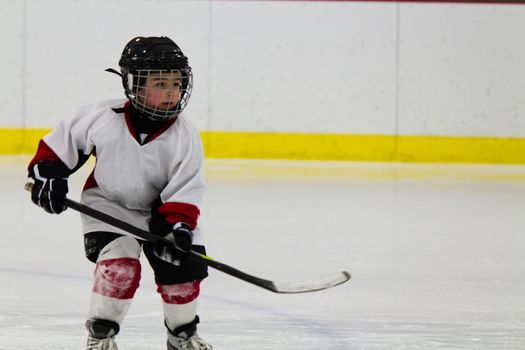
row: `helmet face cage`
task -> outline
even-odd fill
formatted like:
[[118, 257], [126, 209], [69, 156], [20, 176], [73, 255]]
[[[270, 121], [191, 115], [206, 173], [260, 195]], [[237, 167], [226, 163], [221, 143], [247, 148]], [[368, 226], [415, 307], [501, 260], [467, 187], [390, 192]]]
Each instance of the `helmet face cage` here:
[[[123, 75], [124, 83], [127, 97], [130, 99], [134, 107], [143, 115], [152, 120], [159, 121], [168, 120], [175, 117], [181, 113], [188, 103], [191, 93], [193, 85], [193, 75], [190, 67], [182, 69], [136, 69]], [[154, 105], [150, 103], [146, 103], [148, 98], [153, 91], [151, 90], [162, 90], [170, 88], [170, 94], [180, 93], [180, 98], [176, 101], [172, 103], [170, 99]], [[172, 81], [180, 76], [180, 86], [178, 91], [173, 87], [163, 87], [149, 86], [152, 84], [146, 84], [149, 78], [153, 78], [160, 81]]]

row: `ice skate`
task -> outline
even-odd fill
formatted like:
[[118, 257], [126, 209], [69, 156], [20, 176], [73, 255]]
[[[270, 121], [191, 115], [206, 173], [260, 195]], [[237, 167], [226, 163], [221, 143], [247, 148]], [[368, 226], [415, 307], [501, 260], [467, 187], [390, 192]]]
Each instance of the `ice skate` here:
[[106, 320], [91, 319], [86, 322], [86, 328], [88, 329], [89, 333], [87, 341], [86, 350], [119, 350], [114, 340], [114, 336], [118, 333], [119, 329], [119, 325], [114, 322]]
[[212, 346], [205, 341], [197, 334], [196, 330], [196, 326], [199, 321], [197, 316], [194, 321], [186, 325], [181, 326], [177, 328], [172, 331], [168, 329], [168, 333], [167, 350], [213, 350]]

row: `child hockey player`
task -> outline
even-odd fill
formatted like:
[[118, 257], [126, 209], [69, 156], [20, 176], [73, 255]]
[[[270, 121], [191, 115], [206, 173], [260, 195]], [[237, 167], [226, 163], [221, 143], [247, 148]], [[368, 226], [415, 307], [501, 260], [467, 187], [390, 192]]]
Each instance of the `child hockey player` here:
[[208, 350], [213, 349], [195, 332], [199, 319], [196, 313], [201, 281], [207, 276], [207, 268], [185, 258], [184, 252], [191, 248], [205, 254], [202, 235], [199, 225], [200, 205], [204, 189], [202, 143], [198, 132], [181, 113], [188, 103], [192, 87], [192, 72], [187, 58], [173, 41], [166, 37], [136, 37], [129, 42], [122, 53], [119, 63], [126, 98], [109, 100], [82, 108], [76, 117], [60, 124], [40, 141], [37, 152], [28, 167], [29, 175], [34, 181], [31, 200], [48, 212], [58, 214], [65, 210], [64, 200], [68, 190], [68, 176], [81, 167], [92, 153], [96, 158], [96, 164], [83, 189], [81, 203], [171, 240], [175, 247], [160, 247], [137, 240], [119, 229], [86, 216], [81, 215], [86, 258], [96, 264], [87, 324], [88, 333], [87, 350], [117, 350], [115, 339], [139, 284], [141, 269], [139, 258], [142, 250], [153, 270], [158, 292], [162, 299], [168, 350]]

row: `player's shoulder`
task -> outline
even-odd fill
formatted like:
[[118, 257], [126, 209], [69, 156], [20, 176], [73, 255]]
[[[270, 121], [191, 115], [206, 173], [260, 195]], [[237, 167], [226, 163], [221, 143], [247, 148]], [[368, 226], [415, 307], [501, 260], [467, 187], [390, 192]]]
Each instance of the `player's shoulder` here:
[[81, 106], [77, 112], [76, 116], [72, 119], [66, 122], [76, 126], [83, 130], [88, 129], [93, 133], [95, 133], [102, 129], [110, 123], [121, 123], [123, 119], [114, 109], [125, 107], [126, 99], [111, 99]]
[[198, 135], [200, 133], [199, 132], [196, 126], [188, 119], [184, 113], [181, 113], [177, 118], [177, 123], [182, 130], [187, 133], [194, 135]]
[[126, 103], [127, 99], [123, 98], [119, 98], [117, 99], [109, 99], [85, 105], [80, 107], [80, 112], [86, 114], [90, 114], [93, 116], [99, 116], [105, 114], [111, 115], [117, 113], [113, 110], [124, 107], [125, 102]]

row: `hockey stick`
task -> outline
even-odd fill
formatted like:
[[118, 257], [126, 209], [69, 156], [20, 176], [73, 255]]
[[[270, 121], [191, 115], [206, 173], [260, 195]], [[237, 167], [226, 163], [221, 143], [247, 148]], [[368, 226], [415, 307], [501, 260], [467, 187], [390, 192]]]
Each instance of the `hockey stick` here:
[[[206, 255], [200, 253], [193, 250], [189, 250], [189, 258], [199, 263], [213, 268], [249, 283], [276, 293], [303, 293], [317, 291], [333, 287], [343, 283], [349, 280], [352, 276], [346, 271], [342, 271], [337, 273], [320, 279], [292, 282], [277, 282], [260, 278], [248, 274], [216, 260]], [[160, 243], [172, 244], [172, 242], [162, 237], [153, 234], [99, 211], [77, 202], [70, 199], [66, 198], [64, 203], [67, 207], [125, 231], [141, 239], [155, 244]], [[31, 191], [33, 183], [25, 183], [25, 190]]]

